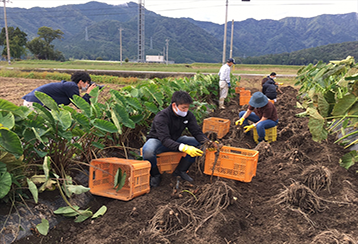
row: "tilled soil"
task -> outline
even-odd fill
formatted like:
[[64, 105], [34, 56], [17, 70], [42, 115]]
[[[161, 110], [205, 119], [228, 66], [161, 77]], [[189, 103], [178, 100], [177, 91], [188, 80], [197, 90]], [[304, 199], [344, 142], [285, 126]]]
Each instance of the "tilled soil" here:
[[352, 243], [358, 242], [358, 180], [355, 165], [348, 171], [339, 166], [339, 158], [348, 152], [334, 142], [335, 138], [331, 136], [326, 140], [320, 143], [313, 141], [308, 128], [308, 118], [299, 118], [294, 115], [304, 111], [296, 107], [297, 90], [290, 86], [280, 88], [284, 94], [279, 94], [276, 106], [279, 118], [277, 130], [277, 141], [268, 144], [262, 143], [257, 147], [251, 135], [244, 135], [241, 128], [234, 127], [234, 122], [238, 117], [238, 112], [246, 109], [246, 106], [239, 106], [237, 97], [229, 102], [226, 110], [213, 112], [210, 116], [230, 119], [231, 125], [229, 133], [219, 141], [227, 146], [250, 149], [256, 149], [260, 152], [256, 174], [250, 183], [215, 177], [211, 180], [209, 175], [201, 174], [202, 166], [198, 161], [191, 168], [189, 173], [195, 180], [194, 185], [181, 183], [178, 192], [174, 193], [175, 178], [165, 173], [160, 187], [150, 189], [150, 193], [138, 197], [128, 202], [96, 196], [89, 206], [94, 212], [105, 204], [108, 209], [106, 215], [94, 220], [87, 220], [82, 223], [75, 223], [71, 218], [61, 222], [45, 236], [35, 235], [20, 240], [14, 243], [80, 243], [84, 244], [111, 243], [241, 243], [249, 244], [264, 243]]

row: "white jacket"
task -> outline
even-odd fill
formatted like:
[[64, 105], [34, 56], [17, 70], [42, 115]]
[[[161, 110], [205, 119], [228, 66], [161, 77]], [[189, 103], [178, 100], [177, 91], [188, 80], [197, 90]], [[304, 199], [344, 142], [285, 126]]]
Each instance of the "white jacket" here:
[[227, 82], [228, 84], [230, 81], [230, 73], [231, 69], [229, 65], [228, 64], [224, 64], [220, 69], [219, 73], [218, 74], [220, 78], [220, 80], [223, 80]]

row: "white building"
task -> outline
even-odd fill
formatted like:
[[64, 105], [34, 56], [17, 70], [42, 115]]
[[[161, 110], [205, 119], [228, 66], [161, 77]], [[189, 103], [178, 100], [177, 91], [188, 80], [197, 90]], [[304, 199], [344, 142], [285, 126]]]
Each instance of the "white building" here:
[[146, 62], [151, 63], [163, 63], [165, 62], [164, 57], [165, 56], [159, 55], [146, 55]]

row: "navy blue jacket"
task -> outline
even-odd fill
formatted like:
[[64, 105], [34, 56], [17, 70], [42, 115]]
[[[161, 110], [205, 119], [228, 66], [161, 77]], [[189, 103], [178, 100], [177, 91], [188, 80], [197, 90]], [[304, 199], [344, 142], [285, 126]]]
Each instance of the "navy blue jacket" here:
[[[48, 95], [55, 100], [55, 101], [58, 105], [61, 104], [67, 105], [71, 103], [70, 98], [71, 98], [75, 95], [80, 95], [78, 86], [75, 82], [62, 80], [61, 82], [51, 83], [43, 85], [35, 89], [23, 97], [22, 98], [27, 101], [30, 102], [34, 102], [38, 103], [42, 105], [42, 104], [39, 99], [35, 96], [35, 91], [39, 91], [44, 93]], [[89, 104], [90, 101], [90, 96], [86, 93], [83, 97]]]
[[273, 79], [269, 78], [265, 83], [263, 86], [262, 91], [262, 93], [268, 97], [268, 98], [272, 100], [277, 98], [277, 89], [276, 91], [277, 86], [275, 85], [275, 81]]
[[199, 143], [203, 144], [208, 139], [202, 131], [202, 130], [197, 123], [196, 119], [193, 113], [190, 110], [185, 117], [178, 116], [173, 110], [171, 105], [164, 109], [157, 114], [154, 119], [149, 133], [146, 139], [154, 138], [160, 140], [163, 145], [168, 148], [174, 151], [179, 151], [179, 145], [181, 144], [175, 141], [181, 136], [183, 131], [187, 128], [191, 134]]

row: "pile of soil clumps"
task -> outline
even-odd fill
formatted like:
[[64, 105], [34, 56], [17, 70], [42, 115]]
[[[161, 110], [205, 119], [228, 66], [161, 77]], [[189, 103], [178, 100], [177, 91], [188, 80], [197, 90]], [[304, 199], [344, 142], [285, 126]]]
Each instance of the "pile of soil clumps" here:
[[194, 185], [182, 182], [178, 190], [175, 189], [176, 179], [168, 174], [164, 174], [161, 186], [151, 189], [150, 193], [136, 198], [128, 202], [96, 196], [90, 206], [93, 212], [105, 204], [109, 210], [104, 216], [94, 220], [87, 220], [82, 223], [75, 223], [72, 218], [64, 220], [51, 230], [47, 236], [34, 235], [20, 240], [14, 243], [81, 243], [85, 244], [112, 243], [240, 243], [358, 243], [358, 190], [357, 165], [348, 170], [339, 166], [339, 158], [349, 151], [334, 143], [335, 139], [331, 134], [327, 140], [318, 143], [312, 140], [308, 127], [308, 118], [299, 118], [294, 115], [304, 111], [296, 107], [297, 90], [292, 87], [281, 87], [283, 94], [278, 94], [278, 100], [275, 104], [278, 112], [279, 122], [277, 129], [277, 142], [256, 144], [251, 135], [245, 135], [242, 128], [235, 126], [239, 111], [246, 110], [247, 106], [239, 106], [237, 96], [228, 103], [226, 109], [213, 112], [210, 116], [231, 119], [230, 133], [218, 141], [227, 146], [258, 150], [260, 154], [256, 173], [251, 182], [242, 182], [223, 178], [211, 177], [202, 173], [202, 166], [198, 162], [190, 168], [189, 174], [195, 179]]

